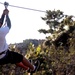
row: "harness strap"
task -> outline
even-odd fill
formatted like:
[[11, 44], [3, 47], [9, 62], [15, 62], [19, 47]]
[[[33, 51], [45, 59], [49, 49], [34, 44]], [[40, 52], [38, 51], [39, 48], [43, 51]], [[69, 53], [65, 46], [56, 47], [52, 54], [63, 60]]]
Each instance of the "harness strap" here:
[[4, 54], [6, 51], [4, 51], [0, 53], [0, 55]]

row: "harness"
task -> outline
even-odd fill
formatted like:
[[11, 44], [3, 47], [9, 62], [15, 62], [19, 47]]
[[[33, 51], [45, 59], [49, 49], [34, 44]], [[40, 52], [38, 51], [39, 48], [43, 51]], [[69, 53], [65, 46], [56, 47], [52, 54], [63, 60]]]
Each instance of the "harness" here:
[[0, 55], [4, 54], [6, 51], [4, 51], [0, 53]]
[[8, 49], [0, 53], [0, 59], [2, 59], [6, 54], [8, 50]]

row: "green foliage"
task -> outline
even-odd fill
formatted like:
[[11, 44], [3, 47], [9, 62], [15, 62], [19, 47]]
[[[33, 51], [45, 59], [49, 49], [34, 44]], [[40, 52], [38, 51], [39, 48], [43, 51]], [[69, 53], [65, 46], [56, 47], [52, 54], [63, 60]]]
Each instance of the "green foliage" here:
[[38, 31], [41, 33], [47, 34], [51, 34], [51, 35], [46, 37], [47, 39], [52, 40], [52, 38], [57, 38], [59, 35], [60, 34], [66, 31], [67, 31], [70, 26], [74, 26], [75, 29], [75, 22], [73, 18], [74, 18], [72, 15], [68, 16], [70, 15], [65, 15], [62, 11], [58, 10], [54, 11], [56, 10], [50, 11], [52, 10], [48, 10], [47, 12], [46, 10], [46, 14], [45, 17], [42, 17], [42, 21], [43, 19], [49, 27], [49, 29], [39, 29]]
[[46, 16], [41, 18], [43, 19], [42, 20], [46, 21], [46, 23], [49, 27], [49, 29], [48, 30], [42, 29], [38, 30], [39, 32], [44, 33], [52, 33], [53, 34], [55, 29], [59, 27], [60, 25], [60, 21], [64, 16], [63, 12], [59, 10], [55, 11], [54, 9], [53, 11], [49, 10], [50, 11], [46, 11]]
[[[40, 29], [39, 32], [41, 33], [48, 34], [46, 33], [51, 33], [51, 35], [46, 38], [50, 41], [51, 41], [51, 40], [59, 38], [60, 34], [65, 33], [63, 32], [68, 32], [68, 34], [69, 34], [71, 38], [69, 38], [67, 44], [69, 44], [69, 47], [68, 52], [63, 46], [59, 46], [57, 50], [56, 49], [54, 45], [51, 45], [44, 47], [42, 44], [35, 48], [34, 46], [34, 50], [33, 50], [31, 55], [31, 52], [26, 53], [30, 55], [29, 58], [30, 59], [35, 60], [33, 61], [39, 60], [41, 64], [40, 65], [39, 71], [38, 71], [40, 75], [64, 75], [68, 74], [73, 75], [75, 74], [74, 68], [75, 68], [74, 64], [75, 66], [75, 46], [74, 41], [75, 43], [75, 37], [74, 39], [75, 35], [75, 30], [74, 32], [75, 28], [75, 22], [73, 18], [73, 16], [64, 15], [62, 11], [58, 10], [57, 11], [53, 10], [53, 11], [50, 10], [46, 12], [46, 17], [42, 17], [42, 20], [46, 21], [46, 23], [49, 27], [49, 28], [48, 30], [44, 29]], [[71, 26], [73, 28], [70, 32], [68, 31]], [[30, 48], [28, 51], [29, 51], [32, 49]], [[68, 28], [65, 28], [66, 25]], [[38, 73], [34, 74], [37, 75], [37, 74]], [[41, 74], [40, 72], [41, 70]], [[49, 45], [49, 42], [48, 43]]]
[[[33, 75], [37, 75], [39, 73], [39, 75], [47, 75], [48, 74], [53, 75], [53, 74], [56, 70], [57, 75], [61, 75], [61, 71], [62, 69], [64, 74], [65, 72], [64, 73], [65, 69], [67, 71], [70, 69], [71, 70], [72, 68], [68, 66], [72, 66], [74, 69], [75, 61], [75, 49], [74, 51], [75, 47], [75, 46], [73, 46], [69, 45], [71, 46], [69, 51], [71, 52], [69, 52], [65, 51], [61, 46], [57, 51], [53, 46], [50, 48], [48, 47], [44, 49], [42, 45], [38, 45], [36, 48], [32, 46], [34, 45], [30, 44], [29, 49], [26, 55], [30, 55], [28, 57], [28, 59], [32, 59], [34, 61], [39, 60], [41, 64], [40, 63], [40, 67], [38, 71], [38, 72], [37, 72]], [[73, 42], [74, 45], [75, 40], [71, 41]], [[69, 74], [70, 72], [71, 71], [68, 72]]]

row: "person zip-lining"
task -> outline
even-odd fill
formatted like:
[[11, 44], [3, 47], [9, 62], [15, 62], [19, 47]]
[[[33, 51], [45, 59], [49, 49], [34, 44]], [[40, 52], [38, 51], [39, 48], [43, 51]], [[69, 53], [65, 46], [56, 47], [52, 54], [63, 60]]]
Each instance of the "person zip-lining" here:
[[[28, 60], [22, 55], [16, 52], [14, 52], [10, 50], [9, 50], [7, 42], [6, 44], [6, 39], [5, 38], [7, 34], [8, 34], [10, 29], [11, 29], [11, 22], [9, 16], [9, 11], [10, 10], [6, 9], [5, 10], [4, 9], [1, 17], [0, 20], [0, 65], [9, 64], [7, 63], [15, 64], [20, 67], [21, 67], [29, 72], [33, 72], [33, 73], [38, 69], [39, 65], [39, 61], [36, 61], [38, 62], [33, 65], [32, 63], [29, 62], [31, 61]], [[6, 15], [6, 21], [5, 25], [3, 25], [4, 19]], [[13, 38], [12, 37], [12, 39], [13, 39]]]

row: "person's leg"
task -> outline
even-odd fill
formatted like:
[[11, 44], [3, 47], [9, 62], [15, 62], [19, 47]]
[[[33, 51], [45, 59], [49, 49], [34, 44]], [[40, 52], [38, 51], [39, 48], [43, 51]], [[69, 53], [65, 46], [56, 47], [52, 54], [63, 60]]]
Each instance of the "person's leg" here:
[[33, 67], [32, 63], [30, 63], [24, 56], [22, 62], [24, 65], [25, 66], [30, 68], [28, 69], [34, 70], [34, 65]]
[[16, 66], [18, 66], [26, 70], [28, 70], [30, 68], [26, 66], [21, 62], [20, 63], [16, 63]]
[[25, 58], [23, 56], [23, 58], [22, 62], [18, 63], [16, 63], [16, 65], [26, 70], [28, 71], [26, 72], [33, 73], [38, 70], [38, 69], [40, 65], [40, 63], [37, 59], [35, 62], [33, 67], [32, 62], [32, 60], [29, 60], [29, 61]]
[[[31, 71], [35, 70], [35, 66], [34, 65], [33, 66], [31, 62], [27, 60], [24, 56], [16, 52], [10, 51], [9, 51], [8, 55], [9, 53], [8, 59], [9, 57], [9, 61], [10, 63], [18, 65], [20, 67], [24, 68], [25, 70], [29, 68]], [[26, 67], [27, 67], [27, 68], [26, 69]]]
[[40, 66], [40, 62], [38, 60], [34, 63], [34, 67], [32, 64], [32, 60], [30, 60], [28, 61], [24, 56], [22, 62], [18, 63], [16, 63], [16, 65], [26, 70], [28, 71], [26, 72], [33, 73], [38, 70], [39, 66]]
[[33, 70], [34, 70], [34, 67], [30, 61], [28, 61], [24, 56], [22, 60], [22, 61], [18, 63], [16, 63], [16, 65], [26, 70], [30, 69]]

